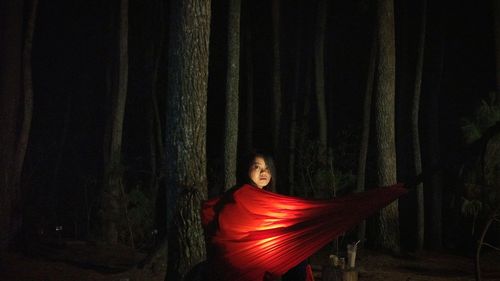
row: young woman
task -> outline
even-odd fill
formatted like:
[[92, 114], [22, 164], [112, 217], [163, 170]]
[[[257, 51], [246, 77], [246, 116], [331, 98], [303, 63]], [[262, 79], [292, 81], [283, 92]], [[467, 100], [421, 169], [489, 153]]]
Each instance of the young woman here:
[[228, 281], [251, 281], [276, 280], [283, 276], [286, 281], [300, 281], [313, 280], [311, 271], [307, 269], [304, 261], [322, 247], [355, 226], [359, 222], [405, 193], [405, 189], [397, 186], [373, 189], [367, 192], [354, 194], [333, 200], [311, 200], [274, 193], [276, 180], [274, 164], [271, 157], [263, 153], [253, 153], [249, 159], [243, 182], [220, 197], [205, 202], [202, 209], [202, 221], [205, 231], [208, 255], [206, 276], [209, 280]]
[[246, 176], [248, 177], [244, 183], [253, 185], [258, 188], [267, 190], [275, 192], [275, 185], [276, 173], [274, 163], [272, 157], [264, 153], [259, 152], [255, 152], [250, 155], [247, 167], [248, 167]]
[[[255, 152], [250, 155], [248, 163], [247, 183], [248, 183], [255, 187], [266, 190], [275, 192], [276, 175], [274, 162], [271, 156], [264, 153]], [[308, 271], [307, 262], [303, 261], [284, 274], [281, 279], [283, 281], [304, 281], [313, 277], [307, 276]]]

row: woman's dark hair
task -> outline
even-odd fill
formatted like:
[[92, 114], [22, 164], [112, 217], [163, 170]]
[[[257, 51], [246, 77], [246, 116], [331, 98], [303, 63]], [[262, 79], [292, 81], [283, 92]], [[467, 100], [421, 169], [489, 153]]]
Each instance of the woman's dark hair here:
[[254, 164], [255, 157], [260, 157], [264, 159], [266, 165], [270, 171], [271, 179], [268, 185], [263, 188], [264, 189], [270, 191], [276, 192], [276, 169], [274, 163], [273, 157], [269, 154], [262, 151], [256, 150], [247, 154], [247, 155], [242, 162], [244, 164], [240, 168], [240, 178], [239, 182], [242, 184], [248, 184], [253, 183], [249, 177], [249, 173], [248, 173], [250, 166]]

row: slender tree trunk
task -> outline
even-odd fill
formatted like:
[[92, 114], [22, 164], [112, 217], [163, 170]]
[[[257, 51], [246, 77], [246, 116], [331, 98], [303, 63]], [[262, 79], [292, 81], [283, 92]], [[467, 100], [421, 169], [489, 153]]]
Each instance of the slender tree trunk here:
[[308, 163], [307, 154], [307, 138], [309, 131], [308, 123], [310, 111], [310, 101], [312, 94], [312, 75], [313, 77], [312, 62], [311, 55], [306, 51], [305, 77], [304, 82], [304, 94], [298, 100], [301, 105], [300, 120], [298, 125], [300, 130], [297, 140], [298, 156], [297, 167], [300, 172], [301, 178], [301, 185], [303, 188], [303, 195], [307, 198], [309, 195], [309, 189], [308, 191], [309, 182], [307, 179], [307, 167]]
[[[56, 198], [58, 193], [57, 186], [58, 186], [59, 174], [63, 160], [64, 151], [66, 144], [71, 123], [72, 99], [71, 93], [67, 95], [65, 110], [63, 120], [63, 125], [61, 129], [61, 133], [57, 149], [58, 149], [55, 159], [51, 182], [47, 189], [44, 193], [42, 201], [45, 206], [46, 206], [45, 210], [48, 210], [49, 217], [54, 218], [56, 214]], [[83, 89], [84, 87], [80, 88]]]
[[239, 37], [243, 36], [244, 44], [242, 44], [240, 52], [244, 52], [239, 56], [243, 55], [243, 74], [239, 76], [244, 77], [243, 82], [244, 88], [242, 100], [244, 104], [242, 108], [244, 113], [244, 119], [242, 129], [243, 130], [240, 134], [243, 142], [241, 146], [244, 152], [247, 153], [253, 149], [253, 127], [254, 81], [253, 48], [253, 44], [252, 36], [253, 32], [250, 9], [251, 2], [243, 2], [242, 10], [241, 28], [242, 32]]
[[434, 37], [436, 41], [432, 64], [433, 65], [431, 75], [432, 77], [430, 90], [423, 96], [425, 103], [424, 119], [426, 131], [425, 137], [426, 157], [428, 164], [425, 173], [429, 174], [428, 188], [430, 195], [425, 197], [430, 201], [428, 205], [430, 209], [426, 217], [427, 227], [425, 232], [426, 236], [425, 243], [433, 250], [441, 250], [443, 245], [443, 228], [442, 224], [443, 192], [442, 168], [440, 162], [440, 119], [439, 98], [441, 94], [441, 89], [443, 72], [444, 50], [444, 35], [443, 8], [440, 4], [440, 10], [437, 21], [438, 23]]
[[[379, 0], [377, 10], [378, 27], [377, 50], [378, 63], [376, 71], [376, 78], [375, 121], [375, 132], [377, 148], [377, 177], [379, 186], [388, 186], [396, 183], [395, 121], [395, 50], [394, 27], [394, 4], [393, 0]], [[398, 207], [397, 200], [381, 211], [377, 219], [378, 230], [376, 233], [375, 246], [381, 248], [399, 252], [399, 224]]]
[[225, 189], [227, 190], [236, 185], [237, 155], [238, 141], [238, 126], [239, 104], [239, 95], [240, 41], [240, 26], [241, 0], [229, 0], [229, 6], [228, 29], [228, 57], [226, 91], [225, 130], [224, 138], [225, 136], [224, 163]]
[[160, 108], [158, 100], [158, 85], [160, 70], [160, 66], [163, 56], [166, 26], [165, 19], [165, 8], [163, 0], [157, 0], [154, 9], [158, 10], [153, 12], [157, 12], [159, 23], [159, 30], [157, 40], [153, 40], [151, 48], [152, 50], [153, 70], [151, 80], [151, 100], [152, 122], [151, 126], [152, 131], [151, 148], [151, 160], [152, 174], [154, 178], [152, 181], [152, 192], [154, 200], [158, 202], [158, 191], [161, 180], [163, 176], [163, 170], [165, 163], [165, 159], [163, 131], [163, 125], [160, 115]]
[[298, 98], [300, 90], [301, 73], [302, 67], [302, 58], [301, 54], [302, 52], [303, 28], [304, 21], [301, 14], [299, 20], [297, 33], [296, 38], [295, 61], [294, 76], [294, 84], [292, 96], [291, 107], [290, 119], [289, 142], [289, 150], [288, 173], [288, 184], [289, 188], [288, 193], [293, 196], [296, 192], [295, 187], [295, 161], [297, 153], [297, 108]]
[[[496, 0], [492, 0], [493, 5], [494, 21], [494, 33], [495, 45], [496, 65], [496, 90], [497, 94], [500, 94], [500, 1]], [[497, 104], [500, 105], [500, 98], [497, 99]]]
[[158, 9], [159, 25], [160, 25], [158, 39], [152, 42], [153, 65], [151, 96], [151, 112], [152, 116], [151, 121], [151, 137], [150, 144], [152, 177], [151, 185], [152, 199], [156, 202], [155, 211], [156, 216], [155, 221], [162, 234], [165, 229], [164, 210], [160, 209], [161, 203], [158, 202], [164, 202], [164, 193], [159, 192], [160, 186], [164, 180], [165, 162], [164, 142], [163, 133], [163, 126], [161, 118], [159, 101], [158, 100], [158, 79], [160, 72], [160, 65], [164, 49], [164, 36], [166, 28], [165, 19], [165, 9], [163, 4], [163, 0], [158, 0], [156, 8]]
[[23, 92], [24, 96], [23, 111], [23, 121], [21, 127], [16, 153], [17, 157], [15, 161], [16, 165], [15, 167], [16, 175], [14, 181], [19, 187], [21, 178], [31, 128], [33, 108], [33, 90], [32, 67], [32, 58], [33, 40], [36, 23], [37, 14], [38, 0], [32, 0], [27, 25], [25, 29], [26, 31], [24, 39], [23, 60]]
[[[32, 68], [32, 59], [33, 41], [36, 24], [37, 13], [38, 9], [38, 0], [32, 0], [30, 4], [27, 21], [25, 28], [23, 52], [23, 104], [20, 110], [22, 114], [22, 122], [19, 133], [16, 154], [13, 181], [18, 190], [14, 200], [18, 206], [19, 209], [23, 208], [24, 195], [21, 182], [22, 180], [22, 176], [31, 128], [33, 113], [33, 101], [34, 103]], [[17, 217], [21, 217], [22, 215], [18, 213]], [[22, 221], [24, 222], [24, 217]]]
[[246, 49], [245, 53], [246, 73], [246, 83], [247, 81], [246, 90], [246, 122], [245, 135], [246, 151], [250, 151], [253, 147], [253, 121], [254, 99], [254, 73], [252, 52], [252, 48], [251, 41], [252, 43], [250, 23], [248, 23], [248, 28], [246, 34]]
[[119, 28], [118, 29], [118, 79], [116, 84], [116, 90], [113, 94], [111, 105], [110, 126], [108, 149], [108, 153], [105, 157], [105, 169], [103, 193], [102, 199], [103, 217], [103, 238], [110, 243], [118, 243], [118, 236], [119, 234], [118, 223], [121, 211], [120, 200], [123, 187], [123, 174], [121, 164], [121, 160], [123, 133], [123, 128], [128, 81], [128, 0], [120, 0]]
[[[420, 146], [419, 119], [420, 102], [422, 79], [426, 33], [426, 11], [427, 13], [426, 4], [426, 0], [422, 0], [422, 11], [419, 37], [417, 51], [417, 58], [412, 105], [411, 118], [411, 125], [413, 150], [413, 162], [416, 176], [420, 176], [422, 172], [421, 147]], [[424, 198], [423, 183], [418, 183], [416, 188], [417, 202], [417, 233], [416, 250], [419, 251], [423, 250], [424, 238], [425, 221], [424, 206]]]
[[[415, 31], [411, 22], [414, 21], [413, 5], [408, 0], [398, 1], [397, 20], [398, 32], [395, 36], [397, 39], [397, 47], [396, 67], [398, 70], [396, 76], [396, 137], [397, 177], [400, 182], [408, 182], [413, 181], [415, 176], [413, 160], [413, 143], [411, 125], [411, 116], [415, 74], [415, 62], [418, 38], [414, 35]], [[409, 196], [405, 196], [400, 202], [400, 206], [401, 238], [401, 244], [414, 250], [417, 238], [416, 207], [416, 197], [414, 192], [411, 192]]]
[[206, 127], [209, 43], [211, 12], [211, 0], [175, 0], [170, 2], [171, 21], [169, 25], [168, 88], [166, 144], [167, 219], [168, 231], [168, 262], [166, 280], [171, 281], [182, 281], [192, 267], [205, 259], [206, 255], [203, 231], [201, 227], [200, 209], [201, 203], [207, 196], [206, 153]]
[[[360, 149], [358, 160], [358, 167], [356, 185], [356, 192], [363, 192], [365, 189], [365, 184], [366, 166], [370, 133], [371, 113], [373, 90], [375, 74], [376, 59], [377, 51], [377, 41], [374, 33], [372, 36], [372, 41], [370, 51], [369, 63], [367, 71], [367, 76], [365, 92], [363, 103], [363, 116]], [[366, 234], [366, 224], [364, 220], [358, 227], [358, 239], [364, 243]]]
[[22, 103], [22, 61], [23, 31], [23, 1], [0, 1], [0, 207], [0, 259], [3, 252], [7, 247], [17, 230], [16, 221], [20, 214], [16, 213], [18, 206], [18, 201], [19, 187], [15, 181], [17, 171], [15, 171], [15, 156], [18, 140], [18, 123], [22, 122], [19, 108]]
[[273, 106], [273, 148], [275, 156], [278, 156], [279, 148], [279, 144], [281, 128], [281, 102], [282, 98], [281, 89], [281, 65], [280, 42], [280, 0], [272, 0], [272, 14], [273, 36]]
[[322, 164], [326, 164], [328, 160], [327, 155], [327, 121], [325, 91], [325, 82], [324, 75], [325, 71], [324, 58], [324, 52], [325, 38], [327, 15], [327, 0], [320, 0], [317, 7], [317, 14], [316, 33], [314, 45], [315, 45], [314, 59], [315, 63], [315, 89], [318, 112], [319, 136], [319, 160]]
[[[411, 0], [401, 0], [399, 6], [398, 13], [399, 17], [398, 26], [399, 32], [396, 36], [398, 45], [398, 49], [396, 63], [398, 71], [396, 77], [396, 90], [397, 94], [396, 103], [396, 120], [397, 160], [398, 180], [406, 182], [413, 178], [414, 174], [413, 163], [412, 145], [411, 124], [412, 96], [414, 76], [413, 54], [415, 42], [411, 23], [413, 19], [410, 4]], [[411, 241], [415, 240], [414, 234], [416, 230], [412, 230]], [[414, 219], [413, 215], [408, 215], [408, 219], [404, 222]], [[409, 199], [404, 199], [413, 202], [414, 198]], [[411, 227], [414, 228], [414, 223]], [[413, 210], [409, 212], [413, 213]]]
[[[295, 164], [296, 150], [297, 118], [297, 95], [298, 93], [294, 91], [291, 103], [291, 112], [290, 117], [291, 119], [289, 135], [289, 150], [288, 173], [288, 194], [293, 195], [296, 193], [295, 186], [296, 185], [295, 180]], [[298, 57], [297, 60], [301, 60]], [[299, 70], [294, 70], [297, 72]]]

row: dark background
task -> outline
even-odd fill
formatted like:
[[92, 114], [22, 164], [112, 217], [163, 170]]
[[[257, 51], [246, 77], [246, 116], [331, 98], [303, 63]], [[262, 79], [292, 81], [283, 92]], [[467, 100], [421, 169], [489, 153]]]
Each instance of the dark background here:
[[[110, 49], [115, 39], [109, 15], [118, 11], [107, 1], [52, 1], [40, 1], [33, 45], [34, 108], [32, 128], [22, 182], [25, 196], [24, 205], [30, 223], [42, 221], [48, 225], [68, 225], [64, 237], [89, 240], [93, 235], [82, 230], [96, 214], [89, 214], [89, 207], [98, 198], [103, 166], [103, 138], [106, 114], [110, 111], [110, 103], [106, 93], [106, 66], [110, 60]], [[434, 121], [439, 122], [442, 160], [441, 167], [445, 175], [443, 209], [450, 208], [450, 202], [462, 196], [460, 170], [466, 163], [475, 161], [476, 152], [465, 144], [461, 130], [462, 118], [471, 118], [477, 105], [495, 89], [495, 55], [492, 12], [488, 1], [444, 1], [429, 1], [427, 32], [422, 93], [423, 97], [421, 114], [425, 114], [426, 95], [435, 85], [435, 62], [440, 59], [439, 45], [443, 44], [443, 71], [439, 94], [440, 116]], [[329, 143], [333, 147], [335, 163], [340, 173], [355, 174], [361, 123], [362, 107], [375, 7], [368, 1], [329, 1], [325, 55], [327, 108], [329, 119]], [[150, 48], [160, 31], [160, 15], [153, 1], [130, 0], [129, 21], [129, 79], [124, 132], [123, 161], [128, 188], [145, 185], [148, 180], [149, 160], [145, 154], [149, 136], [145, 126], [149, 117], [143, 113], [150, 101], [153, 68]], [[242, 1], [242, 38], [241, 54], [252, 51], [254, 72], [254, 122], [253, 141], [255, 147], [271, 151], [272, 85], [272, 38], [270, 1]], [[226, 61], [227, 1], [212, 1], [212, 16], [208, 94], [207, 143], [209, 194], [217, 194], [221, 191], [222, 177]], [[282, 1], [281, 28], [282, 81], [284, 120], [290, 122], [287, 118], [294, 79], [295, 42], [299, 27], [303, 28], [302, 53], [311, 53], [314, 39], [315, 1]], [[395, 1], [396, 24], [397, 80], [397, 114], [402, 117], [408, 110], [407, 97], [413, 89], [402, 83], [403, 79], [413, 79], [420, 10], [418, 3], [411, 1]], [[167, 67], [165, 42], [157, 87], [162, 116], [168, 99], [166, 88]], [[246, 99], [246, 62], [242, 59], [240, 75], [241, 101]], [[308, 139], [317, 139], [317, 119], [312, 113], [307, 121], [310, 129]], [[243, 143], [245, 107], [242, 101], [240, 116], [240, 144]], [[301, 102], [313, 96], [302, 83], [299, 94]], [[160, 214], [150, 227], [163, 229], [163, 219]], [[448, 233], [454, 233], [464, 226], [457, 223], [450, 226]], [[164, 8], [164, 21], [168, 24], [168, 8]], [[247, 32], [251, 34], [251, 41], [245, 40]], [[352, 188], [353, 182], [347, 182], [345, 188]], [[311, 112], [317, 112], [311, 100]]]

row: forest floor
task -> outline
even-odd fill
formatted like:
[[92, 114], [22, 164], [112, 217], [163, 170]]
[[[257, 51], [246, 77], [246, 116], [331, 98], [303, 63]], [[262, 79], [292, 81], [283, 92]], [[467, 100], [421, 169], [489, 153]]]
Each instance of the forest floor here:
[[[165, 265], [160, 263], [150, 263], [145, 267], [140, 269], [135, 265], [146, 256], [124, 247], [110, 247], [91, 245], [82, 243], [60, 248], [45, 248], [34, 251], [29, 254], [17, 252], [11, 252], [0, 261], [0, 280], [5, 281], [147, 281], [164, 281]], [[362, 249], [358, 251], [357, 263], [360, 281], [370, 280], [377, 281], [463, 281], [474, 281], [474, 260], [469, 257], [445, 253], [431, 252], [424, 252], [417, 254], [394, 256]], [[483, 280], [500, 280], [500, 253], [492, 251], [486, 253], [481, 259]], [[328, 253], [321, 251], [310, 259], [318, 275], [322, 264], [328, 263]]]
[[[475, 259], [463, 256], [440, 252], [422, 252], [418, 254], [407, 254], [396, 256], [362, 249], [358, 253], [358, 257], [356, 262], [359, 280], [362, 281], [459, 281], [475, 281], [475, 269], [474, 265]], [[480, 260], [481, 264], [482, 281], [500, 281], [500, 253], [491, 251], [484, 254]], [[313, 258], [327, 259], [326, 255], [322, 256], [315, 255]], [[312, 261], [316, 264], [321, 263], [314, 259]]]

